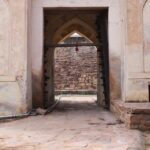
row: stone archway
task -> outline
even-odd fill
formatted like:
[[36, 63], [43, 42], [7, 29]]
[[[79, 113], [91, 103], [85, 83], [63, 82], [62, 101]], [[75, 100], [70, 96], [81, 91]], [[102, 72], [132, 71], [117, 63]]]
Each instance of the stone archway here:
[[[96, 33], [95, 31], [89, 24], [78, 17], [74, 17], [74, 15], [70, 16], [65, 20], [67, 20], [66, 22], [62, 22], [56, 26], [52, 27], [51, 22], [47, 21], [48, 22], [45, 28], [45, 33], [52, 33], [50, 34], [45, 34], [45, 43], [48, 44], [56, 44], [58, 43], [65, 38], [67, 38], [71, 33], [75, 31], [79, 32], [87, 38], [91, 40], [92, 41], [96, 42]], [[51, 105], [52, 102], [53, 104], [54, 98], [54, 68], [53, 70], [54, 64], [54, 52], [55, 48], [50, 48], [49, 50], [45, 50], [45, 55], [44, 62], [45, 62], [44, 66], [45, 73], [44, 78], [45, 76], [44, 81], [45, 85], [44, 96], [46, 103], [46, 105]], [[63, 20], [62, 18], [64, 17], [64, 16], [59, 15], [58, 19]], [[56, 21], [57, 23], [57, 19], [55, 19]], [[55, 17], [57, 18], [56, 15]], [[54, 31], [56, 32], [53, 32]], [[50, 66], [52, 67], [49, 67]]]
[[[45, 45], [57, 44], [59, 42], [68, 36], [73, 32], [75, 31], [79, 32], [86, 37], [92, 41], [96, 44], [98, 42], [105, 42], [102, 44], [107, 44], [106, 40], [108, 40], [107, 37], [102, 35], [106, 34], [107, 30], [103, 29], [104, 30], [105, 30], [104, 32], [98, 35], [97, 32], [99, 33], [103, 30], [97, 31], [97, 27], [96, 22], [98, 13], [95, 13], [92, 17], [87, 15], [85, 16], [80, 15], [80, 17], [75, 17], [72, 13], [70, 17], [70, 15], [66, 15], [65, 18], [67, 21], [62, 22], [59, 24], [58, 22], [54, 27], [51, 25], [51, 21], [52, 17], [50, 16], [45, 16], [45, 24], [46, 22], [45, 31]], [[47, 45], [44, 52], [44, 95], [45, 105], [46, 107], [50, 105], [54, 102], [54, 55], [54, 51], [55, 47], [47, 48]], [[108, 74], [104, 74], [102, 70], [104, 69], [104, 72], [108, 71], [109, 69], [106, 70], [106, 66], [102, 69], [101, 65], [103, 64], [103, 60], [99, 60], [105, 52], [103, 54], [102, 49], [106, 49], [103, 51], [107, 51], [107, 46], [99, 46], [98, 49], [97, 53], [98, 59], [98, 84], [97, 82], [98, 88], [98, 103], [103, 106], [105, 102], [103, 102], [105, 98], [106, 100], [110, 99], [108, 95], [106, 99], [105, 97], [107, 92], [108, 93], [109, 93], [109, 89], [108, 88], [104, 90], [106, 84], [107, 84], [109, 88], [109, 79]], [[98, 41], [97, 37], [102, 38], [104, 39], [102, 40]], [[101, 28], [105, 28], [104, 25], [100, 25], [100, 29]], [[103, 58], [108, 60], [108, 56], [105, 56], [105, 58]], [[94, 16], [96, 20], [91, 20], [93, 19]], [[60, 20], [64, 20], [63, 19], [59, 17]], [[93, 24], [93, 27], [91, 27], [91, 24]], [[109, 105], [109, 102], [106, 104]], [[107, 79], [105, 78], [107, 75]], [[62, 17], [64, 18], [63, 14]], [[50, 33], [52, 34], [47, 34]]]
[[[125, 90], [121, 91], [121, 87], [125, 85], [124, 82], [124, 78], [122, 82], [121, 80], [121, 76], [124, 75], [123, 69], [124, 67], [125, 66], [120, 63], [125, 61], [121, 58], [125, 57], [120, 55], [124, 49], [121, 48], [124, 47], [125, 43], [124, 39], [122, 36], [122, 28], [118, 28], [120, 25], [124, 27], [124, 23], [122, 21], [121, 23], [116, 25], [115, 23], [118, 22], [118, 18], [120, 18], [121, 20], [122, 15], [119, 10], [121, 10], [117, 8], [121, 5], [113, 5], [110, 3], [104, 2], [98, 3], [92, 2], [88, 3], [87, 7], [85, 8], [85, 4], [83, 1], [82, 5], [78, 5], [81, 2], [77, 0], [79, 3], [73, 4], [72, 4], [70, 0], [65, 3], [61, 3], [61, 7], [58, 8], [57, 6], [60, 6], [60, 2], [58, 3], [57, 1], [53, 1], [52, 0], [53, 4], [52, 6], [50, 1], [44, 0], [42, 2], [39, 0], [32, 2], [32, 12], [33, 18], [31, 23], [32, 23], [31, 49], [32, 53], [32, 77], [33, 83], [32, 81], [33, 89], [33, 106], [36, 107], [42, 107], [43, 103], [43, 59], [44, 53], [43, 49], [44, 45], [43, 40], [44, 30], [43, 32], [44, 27], [43, 20], [43, 12], [46, 10], [50, 9], [55, 12], [54, 14], [63, 10], [63, 8], [66, 8], [65, 11], [75, 11], [77, 12], [81, 10], [82, 11], [86, 11], [88, 14], [87, 10], [94, 11], [100, 11], [104, 9], [109, 9], [108, 20], [109, 24], [108, 28], [109, 36], [109, 53], [110, 69], [109, 69], [115, 82], [115, 85], [114, 82], [112, 87], [116, 87], [112, 89], [111, 94], [112, 95], [111, 100], [116, 99], [120, 99], [122, 94], [123, 98], [125, 98]], [[45, 35], [48, 37], [47, 34], [51, 36], [48, 41], [46, 38], [45, 41], [49, 43], [49, 42], [52, 43], [52, 38], [54, 34], [57, 30], [53, 28], [57, 22], [61, 27], [63, 25], [62, 21], [68, 22], [68, 18], [66, 18], [61, 12], [61, 15], [57, 17], [51, 17], [51, 21], [52, 25], [51, 27], [50, 25], [51, 31]], [[85, 22], [86, 22], [86, 16], [85, 18], [81, 18], [81, 16], [77, 16]], [[96, 30], [95, 29], [93, 22], [92, 23], [88, 25]], [[117, 16], [115, 19], [114, 16], [114, 12]], [[115, 40], [114, 38], [114, 32], [116, 36]], [[72, 16], [69, 20], [73, 19], [73, 17]], [[115, 43], [119, 43], [120, 41], [120, 44], [113, 44]], [[91, 18], [95, 19], [94, 17]], [[76, 17], [75, 15], [74, 18]], [[117, 91], [116, 89], [117, 86]], [[115, 93], [117, 92], [118, 94]]]
[[53, 43], [57, 43], [67, 37], [68, 37], [69, 34], [75, 31], [79, 32], [81, 34], [86, 37], [86, 38], [91, 40], [92, 42], [96, 42], [97, 40], [96, 35], [97, 35], [94, 29], [85, 22], [78, 18], [74, 18], [70, 20], [60, 27], [56, 32], [53, 38], [52, 44]]

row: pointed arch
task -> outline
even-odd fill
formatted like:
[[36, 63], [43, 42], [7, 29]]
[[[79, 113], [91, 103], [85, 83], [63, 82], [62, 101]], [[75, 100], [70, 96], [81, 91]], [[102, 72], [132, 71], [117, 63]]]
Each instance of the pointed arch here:
[[59, 28], [58, 29], [55, 33], [55, 35], [53, 37], [53, 43], [57, 43], [61, 41], [67, 37], [72, 33], [74, 32], [78, 32], [86, 38], [93, 42], [96, 42], [96, 33], [94, 29], [85, 22], [78, 18], [73, 18], [73, 19], [65, 23]]
[[63, 41], [69, 37], [73, 34], [76, 33], [80, 35], [82, 37], [83, 37], [92, 43], [94, 42], [90, 40], [92, 39], [90, 39], [86, 36], [78, 31], [74, 30], [74, 31], [68, 34], [62, 39], [60, 39], [62, 40], [57, 43], [59, 43]]

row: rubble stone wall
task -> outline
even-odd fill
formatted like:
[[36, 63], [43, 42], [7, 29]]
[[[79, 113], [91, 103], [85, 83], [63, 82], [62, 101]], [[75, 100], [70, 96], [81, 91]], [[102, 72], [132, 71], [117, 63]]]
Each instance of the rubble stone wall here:
[[79, 47], [79, 51], [76, 51], [74, 47], [72, 48], [56, 48], [55, 51], [55, 90], [58, 91], [62, 91], [60, 90], [67, 91], [95, 91], [97, 87], [97, 49], [94, 47]]

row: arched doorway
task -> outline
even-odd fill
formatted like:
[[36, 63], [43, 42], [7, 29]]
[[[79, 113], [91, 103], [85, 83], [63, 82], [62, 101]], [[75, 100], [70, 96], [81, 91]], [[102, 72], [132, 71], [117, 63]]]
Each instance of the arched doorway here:
[[99, 11], [91, 11], [87, 10], [73, 11], [69, 13], [71, 11], [59, 11], [45, 10], [45, 14], [44, 23], [45, 26], [44, 31], [44, 60], [43, 79], [44, 77], [43, 86], [43, 99], [43, 103], [45, 107], [49, 107], [54, 101], [54, 50], [58, 45], [59, 42], [63, 40], [67, 37], [73, 32], [76, 31], [80, 33], [85, 37], [91, 41], [93, 41], [93, 46], [97, 47], [98, 66], [97, 68], [98, 72], [97, 81], [97, 100], [99, 105], [104, 106], [109, 109], [109, 75], [108, 48], [107, 25], [107, 10]]
[[85, 103], [89, 102], [91, 103], [96, 101], [97, 97], [97, 78], [98, 74], [97, 69], [98, 68], [97, 63], [97, 48], [95, 47], [93, 42], [88, 39], [82, 34], [76, 31], [75, 31], [71, 34], [70, 34], [58, 44], [54, 51], [54, 81], [55, 99], [62, 103], [68, 103], [78, 103], [80, 102]]
[[[54, 53], [54, 70], [55, 90], [55, 94], [84, 94], [97, 93], [97, 48], [94, 46], [92, 46], [93, 42], [88, 39], [83, 35], [80, 33], [76, 31], [75, 31], [71, 34], [70, 34], [57, 45], [62, 47], [56, 47]], [[89, 47], [87, 43], [91, 44]]]

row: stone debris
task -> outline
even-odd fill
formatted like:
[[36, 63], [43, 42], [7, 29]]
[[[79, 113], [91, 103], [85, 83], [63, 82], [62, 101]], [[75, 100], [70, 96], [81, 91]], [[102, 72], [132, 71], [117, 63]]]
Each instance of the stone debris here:
[[47, 111], [46, 109], [39, 108], [37, 109], [36, 110], [37, 115], [45, 115]]

